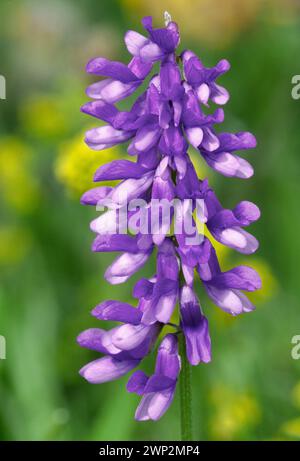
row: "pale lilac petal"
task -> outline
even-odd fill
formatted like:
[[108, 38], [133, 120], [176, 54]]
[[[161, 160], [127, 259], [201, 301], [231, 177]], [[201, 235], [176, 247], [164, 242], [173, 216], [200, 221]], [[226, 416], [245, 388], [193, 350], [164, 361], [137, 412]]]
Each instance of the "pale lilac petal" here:
[[173, 280], [166, 280], [168, 279], [157, 282], [155, 286], [153, 294], [152, 306], [155, 307], [155, 314], [157, 320], [163, 323], [167, 323], [169, 322], [176, 304], [178, 295], [178, 283]]
[[199, 102], [203, 104], [207, 105], [208, 100], [210, 96], [210, 90], [209, 86], [205, 83], [203, 83], [196, 88], [196, 92]]
[[149, 41], [150, 40], [137, 32], [130, 30], [128, 31], [127, 31], [124, 37], [124, 39], [128, 52], [134, 56], [139, 56], [141, 50]]
[[[88, 96], [93, 99], [98, 99], [103, 100], [102, 96], [102, 92], [105, 87], [110, 85], [114, 80], [110, 79], [107, 79], [96, 82], [92, 84], [87, 87], [86, 92], [87, 96]], [[105, 101], [108, 102], [113, 102], [111, 101]]]
[[101, 98], [108, 103], [112, 103], [117, 102], [131, 95], [138, 87], [141, 83], [141, 81], [132, 82], [127, 84], [121, 82], [117, 80], [112, 80], [106, 86], [102, 88], [101, 94]]
[[229, 93], [225, 88], [219, 85], [215, 84], [214, 84], [212, 88], [211, 96], [211, 100], [216, 104], [223, 105], [227, 103], [229, 99], [230, 98]]
[[235, 249], [241, 253], [246, 254], [250, 254], [254, 253], [257, 249], [259, 245], [258, 241], [254, 236], [243, 229], [239, 227], [232, 227], [234, 228], [229, 228], [218, 231], [214, 231], [213, 234], [214, 237], [223, 244]]
[[146, 126], [139, 129], [136, 135], [134, 140], [132, 142], [133, 148], [137, 150], [135, 151], [141, 152], [149, 150], [156, 144], [160, 136], [160, 130], [156, 125], [150, 126], [152, 125], [146, 125]]
[[116, 259], [106, 271], [105, 274], [105, 278], [111, 285], [123, 283], [126, 281], [145, 264], [149, 257], [149, 253], [140, 253], [134, 254], [128, 253], [124, 253]]
[[163, 295], [160, 297], [156, 306], [156, 319], [160, 322], [164, 323], [168, 323], [170, 320], [173, 313], [174, 308], [176, 304], [177, 298], [177, 293], [172, 293], [165, 295]]
[[239, 291], [234, 289], [219, 289], [212, 285], [206, 284], [205, 285], [206, 290], [209, 296], [215, 304], [224, 310], [232, 315], [237, 315], [246, 312], [253, 311], [254, 307], [245, 295]]
[[216, 150], [220, 146], [220, 142], [218, 138], [209, 128], [205, 127], [204, 129], [203, 127], [203, 136], [202, 147], [208, 151], [208, 152], [212, 152]]
[[174, 126], [177, 127], [179, 126], [182, 112], [182, 105], [181, 101], [173, 101], [174, 120]]
[[164, 51], [156, 44], [152, 42], [149, 42], [149, 43], [142, 47], [140, 51], [140, 54], [141, 58], [147, 62], [149, 61], [152, 62], [161, 59], [164, 55]]
[[234, 176], [239, 178], [246, 179], [250, 178], [254, 172], [252, 167], [246, 160], [239, 157], [228, 152], [224, 152], [215, 154], [211, 153], [208, 155], [203, 155], [208, 164], [214, 169], [225, 176], [232, 177]]
[[112, 191], [112, 187], [102, 186], [100, 187], [94, 188], [84, 193], [81, 198], [81, 203], [87, 205], [97, 205], [98, 201], [103, 199], [107, 197], [111, 192]]
[[182, 270], [185, 281], [188, 286], [192, 286], [193, 285], [194, 277], [194, 267], [191, 267], [183, 263], [182, 264]]
[[139, 421], [152, 420], [156, 421], [160, 419], [168, 409], [172, 402], [174, 397], [175, 389], [171, 387], [171, 389], [161, 392], [152, 393], [144, 395], [136, 411], [135, 415], [135, 419]]
[[185, 131], [186, 134], [188, 139], [192, 146], [196, 148], [197, 149], [200, 145], [203, 139], [203, 130], [199, 127], [193, 127], [189, 128], [186, 128]]
[[112, 202], [118, 205], [129, 204], [130, 201], [141, 196], [145, 192], [149, 189], [152, 184], [153, 180], [153, 174], [150, 173], [136, 179], [128, 179], [117, 185], [110, 195]]
[[95, 150], [100, 150], [105, 149], [119, 143], [124, 142], [130, 139], [133, 135], [133, 133], [129, 131], [117, 130], [112, 127], [108, 125], [107, 126], [103, 126], [89, 130], [86, 133], [85, 141], [89, 147]]
[[178, 173], [178, 177], [181, 181], [183, 179], [187, 171], [187, 161], [185, 157], [178, 156], [174, 156], [174, 162]]
[[[90, 227], [92, 231], [102, 235], [111, 234], [116, 234], [117, 232], [122, 233], [126, 233], [127, 229], [127, 210], [123, 208], [118, 209], [111, 209], [101, 215], [90, 223]], [[102, 201], [101, 199], [98, 201], [99, 205]]]
[[100, 359], [94, 361], [90, 363], [85, 366], [80, 370], [80, 374], [88, 381], [93, 384], [98, 384], [118, 379], [122, 376], [126, 374], [133, 369], [138, 366], [140, 360], [128, 360], [120, 361], [109, 356], [107, 356]]
[[108, 103], [114, 103], [119, 101], [131, 95], [137, 88], [141, 83], [141, 81], [135, 81], [128, 83], [124, 83], [118, 80], [106, 79], [92, 84], [87, 88], [86, 93], [90, 98], [96, 99], [100, 99]]
[[141, 324], [135, 325], [129, 324], [125, 324], [116, 329], [112, 337], [112, 341], [115, 346], [116, 347], [122, 350], [129, 351], [137, 347], [146, 339], [151, 335], [151, 329], [156, 328], [154, 327]]
[[106, 350], [108, 355], [119, 356], [120, 353], [122, 353], [121, 349], [117, 348], [114, 344], [112, 339], [114, 334], [120, 327], [118, 326], [107, 331], [103, 334], [101, 339], [102, 345]]

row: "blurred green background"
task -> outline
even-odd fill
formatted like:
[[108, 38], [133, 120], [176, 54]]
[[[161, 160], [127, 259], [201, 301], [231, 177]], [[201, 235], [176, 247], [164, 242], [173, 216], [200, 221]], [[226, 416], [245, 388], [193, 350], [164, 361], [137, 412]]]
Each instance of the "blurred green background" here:
[[[233, 319], [208, 302], [206, 295], [201, 296], [202, 307], [209, 318], [213, 348], [213, 363], [193, 368], [193, 412], [196, 440], [300, 440], [300, 362], [291, 358], [291, 338], [300, 333], [299, 291], [300, 221], [299, 209], [300, 185], [300, 102], [291, 98], [291, 76], [300, 73], [300, 10], [298, 1], [278, 0], [89, 0], [0, 0], [0, 72], [7, 81], [7, 100], [0, 102], [0, 142], [1, 194], [0, 255], [1, 284], [0, 293], [0, 332], [7, 340], [7, 359], [0, 362], [0, 438], [5, 440], [175, 440], [179, 438], [179, 396], [160, 422], [136, 423], [133, 418], [139, 398], [125, 391], [126, 378], [103, 385], [89, 385], [78, 374], [79, 368], [98, 355], [79, 348], [74, 340], [80, 331], [99, 324], [88, 314], [95, 305], [108, 297], [131, 302], [131, 289], [138, 276], [124, 285], [111, 287], [103, 279], [104, 270], [114, 256], [90, 253], [92, 237], [88, 224], [96, 212], [78, 204], [81, 193], [92, 185], [92, 174], [98, 165], [126, 155], [125, 147], [120, 147], [101, 152], [90, 151], [82, 142], [84, 130], [96, 123], [78, 111], [86, 99], [84, 89], [93, 80], [85, 74], [84, 67], [89, 58], [99, 56], [128, 61], [129, 57], [122, 40], [126, 29], [142, 30], [140, 20], [143, 15], [153, 15], [157, 26], [162, 25], [162, 12], [167, 9], [179, 24], [181, 32], [181, 49], [191, 47], [208, 67], [223, 57], [230, 60], [233, 69], [219, 81], [230, 90], [231, 100], [225, 108], [226, 119], [222, 129], [231, 131], [248, 130], [254, 132], [259, 142], [258, 148], [246, 156], [255, 167], [255, 176], [248, 181], [222, 178], [196, 159], [199, 175], [208, 177], [225, 207], [233, 207], [239, 200], [248, 199], [258, 203], [262, 211], [262, 220], [251, 229], [261, 242], [260, 251], [246, 260], [261, 273], [264, 288], [253, 297], [258, 309], [253, 313]], [[218, 250], [224, 269], [245, 262], [245, 258], [218, 245]], [[152, 276], [154, 264], [152, 260], [142, 272]], [[151, 356], [143, 367], [151, 369], [154, 361]]]

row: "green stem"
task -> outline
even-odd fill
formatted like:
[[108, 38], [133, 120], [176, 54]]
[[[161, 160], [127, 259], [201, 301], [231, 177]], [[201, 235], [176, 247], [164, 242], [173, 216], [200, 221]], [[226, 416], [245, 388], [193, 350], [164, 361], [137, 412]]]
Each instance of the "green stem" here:
[[189, 363], [187, 359], [186, 352], [185, 339], [183, 334], [179, 334], [179, 347], [181, 359], [180, 387], [181, 430], [181, 441], [193, 441], [192, 430], [192, 403], [191, 380], [191, 368]]

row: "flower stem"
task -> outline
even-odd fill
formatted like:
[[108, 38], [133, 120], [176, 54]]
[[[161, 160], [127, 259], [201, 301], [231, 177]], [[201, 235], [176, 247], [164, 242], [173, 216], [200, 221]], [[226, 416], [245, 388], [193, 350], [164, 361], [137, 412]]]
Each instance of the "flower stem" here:
[[192, 402], [191, 379], [191, 368], [189, 363], [187, 359], [186, 352], [185, 339], [183, 334], [179, 334], [179, 345], [181, 360], [180, 387], [180, 400], [181, 422], [181, 441], [193, 441], [192, 428]]

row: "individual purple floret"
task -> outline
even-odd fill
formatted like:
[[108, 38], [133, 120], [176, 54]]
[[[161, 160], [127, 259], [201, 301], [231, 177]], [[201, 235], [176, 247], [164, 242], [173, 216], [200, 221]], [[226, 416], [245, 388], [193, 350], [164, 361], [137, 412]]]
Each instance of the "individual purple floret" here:
[[[141, 370], [134, 371], [128, 382], [127, 390], [142, 396], [135, 415], [137, 420], [157, 420], [165, 413], [173, 400], [182, 362], [187, 359], [191, 365], [210, 362], [212, 355], [208, 322], [197, 297], [197, 286], [200, 281], [210, 299], [225, 312], [235, 315], [251, 311], [255, 308], [243, 292], [258, 290], [262, 286], [258, 274], [249, 266], [239, 266], [225, 272], [221, 270], [216, 252], [205, 231], [205, 226], [218, 242], [243, 254], [252, 254], [258, 249], [258, 241], [245, 228], [260, 218], [260, 210], [250, 201], [241, 201], [232, 210], [223, 207], [206, 179], [199, 179], [187, 150], [191, 145], [210, 167], [225, 176], [247, 179], [253, 175], [253, 168], [236, 152], [256, 147], [256, 139], [250, 132], [222, 133], [215, 127], [225, 120], [222, 107], [209, 112], [209, 102], [223, 106], [229, 100], [229, 93], [216, 80], [231, 68], [224, 58], [213, 68], [206, 67], [190, 49], [177, 54], [180, 38], [177, 24], [167, 18], [165, 28], [153, 29], [152, 18], [147, 17], [142, 20], [147, 36], [131, 30], [125, 34], [125, 44], [132, 58], [128, 65], [97, 57], [88, 63], [86, 72], [106, 78], [89, 86], [86, 94], [93, 99], [82, 107], [83, 112], [101, 121], [101, 125], [87, 131], [85, 140], [90, 149], [101, 150], [127, 142], [128, 159], [115, 160], [101, 167], [95, 172], [94, 181], [119, 181], [115, 187], [98, 186], [86, 192], [81, 199], [82, 204], [95, 206], [102, 213], [93, 220], [90, 227], [96, 236], [91, 248], [95, 252], [117, 252], [117, 257], [105, 271], [105, 279], [112, 285], [123, 283], [139, 271], [154, 254], [157, 269], [151, 278], [142, 278], [135, 283], [133, 290], [136, 306], [114, 300], [104, 301], [91, 312], [101, 322], [118, 322], [112, 329], [89, 329], [79, 335], [78, 342], [81, 346], [97, 352], [102, 356], [83, 367], [79, 373], [90, 383], [101, 383], [117, 379], [138, 367], [142, 361], [155, 347], [159, 336], [160, 340], [154, 374], [149, 377]], [[132, 94], [140, 87], [140, 94], [128, 110], [122, 110], [114, 104]], [[160, 62], [156, 75], [152, 73], [153, 64]], [[184, 338], [183, 346], [178, 353], [178, 341]], [[164, 336], [164, 326], [174, 331]]]
[[154, 374], [150, 378], [141, 371], [135, 371], [127, 383], [127, 390], [143, 396], [135, 414], [136, 419], [141, 421], [150, 419], [157, 420], [166, 412], [173, 400], [177, 381], [181, 366], [180, 357], [178, 353], [178, 343], [176, 335], [167, 334], [158, 348], [155, 370]]
[[197, 365], [201, 362], [207, 363], [211, 361], [211, 342], [208, 329], [208, 322], [205, 316], [203, 315], [197, 298], [190, 286], [183, 286], [181, 291], [180, 302], [181, 325], [185, 338], [187, 355], [189, 362], [193, 365]]
[[193, 89], [198, 98], [199, 102], [206, 106], [210, 98], [215, 104], [222, 105], [226, 104], [229, 99], [229, 94], [227, 90], [221, 86], [215, 83], [215, 80], [230, 69], [230, 65], [228, 61], [224, 59], [219, 62], [214, 68], [206, 68], [198, 57], [191, 51], [187, 50], [182, 53], [183, 68], [185, 77], [187, 82]]
[[109, 103], [114, 103], [127, 97], [135, 91], [143, 82], [145, 77], [148, 75], [152, 68], [152, 64], [143, 62], [140, 58], [136, 57], [131, 60], [127, 67], [124, 63], [110, 61], [104, 58], [95, 58], [89, 62], [86, 69], [88, 73], [100, 76], [108, 77], [109, 78], [93, 84], [88, 87], [86, 92], [89, 97]]

